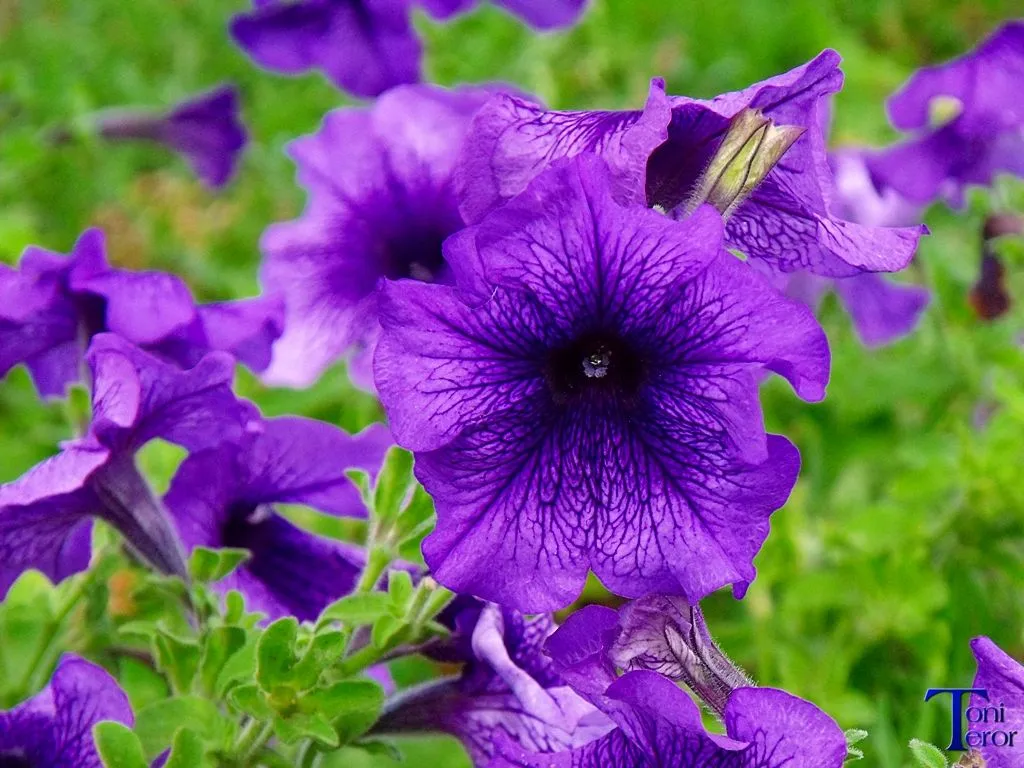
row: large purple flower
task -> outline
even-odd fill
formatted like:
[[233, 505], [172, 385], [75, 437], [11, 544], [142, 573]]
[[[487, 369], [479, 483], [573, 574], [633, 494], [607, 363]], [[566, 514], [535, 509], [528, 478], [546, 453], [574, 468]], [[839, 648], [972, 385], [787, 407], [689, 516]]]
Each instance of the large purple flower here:
[[86, 436], [63, 444], [61, 452], [31, 469], [15, 482], [0, 486], [0, 598], [23, 571], [35, 567], [56, 582], [87, 567], [90, 555], [90, 518], [99, 517], [117, 528], [134, 550], [163, 572], [185, 575], [181, 546], [163, 509], [134, 465], [134, 454], [149, 441], [157, 437], [196, 451], [240, 438], [244, 424], [251, 417], [252, 407], [238, 402], [231, 390], [233, 366], [230, 356], [213, 352], [187, 372], [168, 365], [112, 334], [101, 334], [94, 339], [86, 357], [93, 385], [92, 422]]
[[543, 644], [556, 627], [549, 614], [527, 618], [517, 612], [467, 598], [459, 598], [442, 618], [450, 621], [456, 633], [448, 644], [429, 653], [445, 661], [465, 664], [458, 678], [433, 681], [398, 694], [388, 702], [383, 717], [374, 727], [375, 733], [402, 733], [422, 731], [442, 731], [456, 736], [463, 742], [476, 765], [485, 765], [494, 754], [499, 735], [534, 751], [556, 751], [582, 745], [612, 729], [612, 723], [559, 678], [550, 659], [542, 653]]
[[[463, 225], [452, 188], [451, 173], [470, 119], [492, 91], [476, 88], [448, 91], [430, 86], [408, 86], [389, 91], [368, 108], [345, 108], [328, 114], [318, 132], [292, 143], [290, 151], [298, 166], [298, 179], [308, 192], [307, 208], [300, 219], [270, 226], [261, 243], [266, 256], [262, 278], [269, 291], [283, 293], [286, 305], [285, 333], [275, 346], [267, 381], [298, 386], [310, 385], [329, 364], [353, 347], [366, 352], [372, 349], [377, 332], [377, 288], [381, 278], [444, 281], [449, 277], [440, 244]], [[354, 372], [359, 382], [368, 385], [369, 376], [362, 372], [369, 355], [358, 355]]]
[[[766, 121], [751, 135], [748, 150], [775, 127], [786, 127], [789, 142], [802, 131], [777, 162], [753, 190], [746, 190], [727, 211], [726, 244], [765, 262], [777, 271], [807, 270], [830, 276], [850, 276], [866, 271], [896, 271], [905, 266], [913, 255], [922, 228], [882, 229], [843, 220], [830, 208], [832, 181], [826, 157], [822, 124], [828, 96], [839, 89], [842, 80], [837, 53], [827, 50], [807, 64], [743, 90], [707, 101], [665, 95], [663, 82], [655, 80], [643, 111], [609, 112], [552, 112], [515, 96], [496, 97], [478, 113], [457, 173], [462, 213], [470, 224], [523, 190], [530, 180], [557, 158], [593, 152], [603, 156], [613, 168], [617, 197], [654, 207], [674, 218], [685, 218], [713, 181], [705, 177], [714, 160], [724, 150], [723, 143], [738, 119]], [[751, 174], [734, 167], [738, 181], [746, 181]]]
[[822, 398], [830, 364], [825, 336], [807, 309], [782, 297], [752, 269], [723, 250], [721, 218], [707, 206], [680, 224], [641, 207], [624, 207], [613, 201], [611, 176], [605, 163], [589, 154], [557, 165], [506, 206], [447, 242], [444, 253], [458, 275], [460, 288], [407, 281], [388, 282], [382, 296], [382, 336], [375, 363], [377, 384], [398, 443], [416, 452], [416, 474], [434, 498], [438, 514], [437, 530], [424, 542], [424, 556], [440, 583], [526, 612], [560, 608], [576, 597], [589, 568], [618, 593], [633, 597], [654, 590], [684, 594], [694, 600], [730, 582], [741, 596], [755, 573], [750, 561], [768, 532], [768, 515], [784, 503], [798, 474], [799, 456], [783, 437], [766, 436], [757, 397], [756, 376], [766, 368], [786, 376], [804, 399]]
[[[537, 29], [551, 29], [572, 25], [585, 10], [588, 0], [492, 0], [495, 4], [500, 6], [519, 17]], [[480, 0], [419, 0], [426, 10], [435, 17], [444, 19], [471, 9]]]
[[[1007, 172], [1024, 176], [1024, 105], [1020, 97], [1020, 84], [1024, 77], [1024, 20], [1006, 23], [975, 50], [950, 62], [921, 69], [888, 101], [890, 119], [899, 130], [918, 132], [917, 136], [869, 157], [870, 171], [880, 183], [893, 188], [915, 204], [928, 204], [942, 195], [958, 206], [962, 201], [964, 187], [969, 184], [988, 185], [998, 172]], [[933, 113], [952, 108], [956, 116], [941, 123], [930, 127]]]
[[124, 110], [117, 110], [101, 116], [97, 121], [97, 131], [107, 140], [140, 140], [160, 143], [181, 154], [204, 183], [215, 189], [225, 186], [234, 174], [241, 153], [247, 143], [247, 134], [241, 121], [237, 90], [232, 85], [222, 85], [210, 91], [188, 99], [164, 114]]
[[289, 75], [302, 73], [314, 69], [320, 70], [337, 86], [358, 96], [373, 97], [397, 85], [418, 82], [421, 48], [410, 20], [410, 0], [300, 0], [293, 2], [282, 0], [254, 0], [252, 11], [234, 17], [231, 24], [231, 34], [239, 46], [262, 67]]
[[99, 666], [72, 655], [65, 655], [61, 659], [48, 685], [35, 696], [10, 710], [0, 713], [0, 766], [15, 768], [102, 768], [103, 764], [97, 752], [92, 733], [93, 726], [102, 721], [115, 721], [131, 727], [135, 720], [127, 697], [112, 677]]
[[0, 377], [20, 362], [26, 365], [43, 396], [62, 395], [67, 385], [81, 378], [82, 358], [90, 339], [97, 333], [111, 331], [185, 368], [194, 365], [210, 350], [226, 350], [258, 371], [269, 365], [270, 345], [281, 334], [282, 310], [278, 299], [262, 298], [197, 306], [184, 282], [175, 275], [157, 272], [134, 272], [110, 267], [106, 260], [102, 231], [92, 228], [80, 236], [69, 257], [36, 247], [26, 248], [17, 270], [0, 264]]
[[[862, 341], [872, 347], [889, 343], [913, 331], [930, 299], [928, 289], [921, 286], [897, 283], [877, 274], [869, 273], [844, 278], [830, 279], [807, 272], [794, 272], [777, 278], [787, 294], [815, 308], [830, 289], [834, 291], [849, 314]], [[893, 227], [910, 226], [921, 220], [921, 209], [905, 200], [891, 188], [880, 192], [875, 186], [864, 160], [864, 151], [847, 149], [831, 153], [829, 159], [834, 172], [835, 183], [834, 208], [843, 218], [871, 227]]]
[[[980, 733], [976, 736], [965, 735], [965, 743], [972, 748], [978, 748], [985, 760], [987, 768], [1017, 768], [1024, 757], [1024, 665], [1007, 654], [986, 637], [979, 637], [971, 640], [971, 648], [977, 661], [977, 672], [972, 688], [987, 690], [987, 700], [972, 694], [971, 705], [979, 708], [994, 707], [1001, 708], [1002, 718], [998, 724], [993, 722], [969, 723], [968, 731], [988, 732], [984, 738]], [[1003, 736], [993, 739], [993, 731], [1003, 731]], [[1016, 738], [1012, 742], [1007, 735], [1011, 732], [1016, 732]]]
[[223, 591], [237, 589], [244, 594], [251, 609], [266, 613], [272, 619], [291, 614], [302, 620], [314, 620], [328, 603], [353, 589], [366, 559], [362, 548], [323, 538], [299, 529], [275, 511], [273, 503], [297, 503], [342, 516], [363, 517], [366, 513], [355, 487], [344, 474], [347, 468], [377, 470], [391, 441], [387, 430], [377, 425], [354, 437], [329, 424], [299, 417], [286, 417], [252, 423], [240, 441], [190, 455], [180, 467], [164, 500], [186, 546], [247, 548], [252, 556], [236, 572], [214, 586]]
[[501, 756], [490, 764], [491, 768], [515, 766], [553, 768], [674, 768], [678, 766], [719, 766], [723, 768], [839, 768], [846, 755], [845, 737], [835, 722], [815, 706], [779, 689], [743, 687], [732, 690], [724, 709], [725, 736], [707, 733], [696, 705], [686, 693], [657, 672], [641, 669], [618, 677], [608, 649], [619, 633], [617, 614], [613, 610], [593, 605], [573, 614], [548, 642], [547, 649], [559, 671], [578, 692], [590, 699], [616, 723], [616, 728], [584, 745], [571, 750], [538, 752], [506, 740], [499, 745]]

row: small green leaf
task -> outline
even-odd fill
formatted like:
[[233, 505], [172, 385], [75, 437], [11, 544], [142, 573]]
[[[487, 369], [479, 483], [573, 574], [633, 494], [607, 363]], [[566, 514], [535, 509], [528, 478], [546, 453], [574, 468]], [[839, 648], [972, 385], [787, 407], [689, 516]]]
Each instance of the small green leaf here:
[[391, 570], [388, 575], [388, 591], [397, 612], [403, 615], [414, 593], [414, 588], [411, 576], [407, 571], [401, 570]]
[[170, 755], [164, 768], [206, 768], [211, 765], [210, 761], [206, 758], [203, 740], [194, 732], [184, 727], [175, 735]]
[[199, 546], [194, 548], [188, 562], [189, 574], [194, 581], [202, 583], [210, 583], [218, 581], [229, 575], [245, 561], [251, 557], [249, 550], [232, 548], [214, 549]]
[[262, 689], [269, 692], [276, 686], [290, 681], [291, 672], [297, 661], [294, 647], [298, 629], [298, 620], [294, 617], [285, 617], [274, 622], [265, 629], [259, 640], [257, 647], [257, 661], [256, 678]]
[[206, 739], [216, 741], [223, 738], [229, 727], [222, 714], [210, 700], [194, 696], [178, 696], [156, 702], [140, 710], [137, 715], [135, 728], [147, 758], [152, 759], [170, 746], [178, 730], [186, 727]]
[[196, 680], [199, 692], [210, 696], [215, 693], [219, 676], [230, 658], [245, 645], [247, 637], [245, 630], [239, 627], [229, 626], [212, 628], [205, 639], [198, 674]]
[[397, 519], [402, 504], [409, 492], [412, 480], [413, 457], [411, 453], [395, 446], [388, 450], [381, 470], [378, 476], [374, 494], [373, 512], [382, 525], [386, 525]]
[[240, 681], [254, 679], [256, 670], [256, 655], [259, 636], [252, 634], [247, 637], [244, 646], [229, 658], [219, 673], [215, 686], [215, 692], [218, 697], [223, 697], [226, 691], [234, 684]]
[[313, 694], [317, 699], [312, 702], [303, 701], [303, 706], [316, 706], [330, 717], [342, 743], [347, 743], [363, 735], [377, 720], [384, 702], [384, 693], [380, 686], [368, 680], [345, 680]]
[[197, 643], [190, 639], [180, 638], [161, 628], [151, 642], [158, 668], [168, 677], [174, 691], [178, 693], [185, 693], [191, 690], [193, 681], [198, 670], [200, 659], [200, 649]]
[[231, 589], [227, 594], [225, 598], [225, 607], [224, 621], [228, 624], [238, 624], [245, 614], [245, 605], [244, 598], [238, 590]]
[[357, 488], [366, 507], [372, 511], [373, 501], [371, 486], [371, 478], [368, 472], [364, 470], [355, 468], [345, 469], [345, 474], [353, 483]]
[[314, 687], [325, 669], [344, 654], [348, 633], [335, 630], [329, 630], [320, 632], [313, 637], [298, 663], [292, 671], [292, 680], [295, 686], [302, 691]]
[[259, 720], [270, 720], [277, 714], [267, 701], [264, 693], [255, 682], [238, 686], [231, 690], [227, 697], [232, 706], [244, 713]]
[[371, 632], [371, 641], [374, 647], [381, 650], [398, 645], [406, 639], [406, 635], [411, 632], [411, 627], [401, 619], [388, 615], [380, 618], [374, 623]]
[[128, 728], [119, 722], [108, 721], [99, 723], [94, 728], [94, 736], [97, 748], [104, 765], [108, 768], [147, 768], [148, 764], [145, 759], [142, 746], [137, 735]]
[[868, 731], [861, 729], [847, 729], [844, 733], [847, 745], [853, 745], [858, 743], [868, 737], [869, 735]]
[[340, 745], [338, 735], [326, 718], [319, 714], [312, 714], [297, 712], [286, 718], [277, 718], [274, 722], [274, 731], [284, 743], [292, 744], [303, 738], [310, 738], [329, 748], [335, 748]]
[[351, 627], [360, 626], [375, 623], [381, 616], [393, 615], [393, 604], [391, 596], [382, 592], [367, 592], [348, 595], [338, 600], [325, 608], [321, 615], [321, 620], [330, 620], [339, 621]]
[[366, 740], [361, 740], [352, 745], [374, 756], [383, 757], [395, 762], [399, 762], [403, 761], [404, 757], [401, 751], [392, 743], [388, 741], [375, 739], [368, 739]]
[[918, 739], [912, 739], [909, 744], [910, 749], [917, 763], [924, 768], [947, 768], [947, 761], [942, 751], [933, 745]]

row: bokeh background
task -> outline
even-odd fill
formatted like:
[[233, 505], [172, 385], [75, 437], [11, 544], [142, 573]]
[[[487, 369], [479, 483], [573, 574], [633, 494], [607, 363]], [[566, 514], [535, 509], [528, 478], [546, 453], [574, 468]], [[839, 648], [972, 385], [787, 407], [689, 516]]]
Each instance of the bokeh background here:
[[[976, 191], [960, 214], [936, 204], [926, 217], [932, 232], [903, 278], [930, 286], [934, 298], [915, 335], [881, 350], [865, 350], [832, 300], [821, 314], [833, 348], [833, 379], [824, 404], [804, 405], [776, 380], [764, 387], [768, 425], [794, 439], [805, 457], [801, 480], [757, 561], [759, 576], [742, 603], [721, 592], [705, 604], [710, 626], [727, 652], [762, 684], [784, 687], [821, 705], [845, 727], [867, 729], [866, 764], [886, 768], [909, 765], [908, 739], [948, 741], [949, 704], [923, 701], [925, 688], [969, 684], [975, 671], [967, 640], [986, 633], [1016, 658], [1024, 657], [1024, 318], [1019, 302], [995, 323], [978, 319], [966, 297], [978, 276], [982, 220], [992, 209], [1023, 208], [1020, 182], [1002, 181], [994, 191]], [[314, 129], [323, 114], [346, 100], [317, 74], [289, 80], [256, 70], [229, 42], [225, 25], [244, 0], [88, 0], [0, 0], [0, 259], [12, 264], [30, 242], [65, 252], [86, 225], [103, 226], [117, 264], [179, 272], [202, 299], [227, 299], [257, 292], [258, 238], [267, 223], [296, 215], [303, 201], [282, 148], [288, 140]], [[622, 108], [642, 105], [650, 75], [664, 75], [670, 92], [707, 97], [785, 71], [830, 46], [843, 54], [846, 86], [835, 102], [833, 144], [882, 144], [896, 138], [885, 117], [884, 100], [917, 67], [962, 53], [1021, 7], [1012, 0], [915, 0], [648, 2], [642, 0], [596, 0], [581, 25], [564, 34], [537, 36], [497, 9], [484, 7], [447, 25], [416, 19], [427, 45], [426, 76], [439, 83], [503, 79], [533, 92], [556, 108]], [[205, 191], [180, 160], [158, 149], [77, 141], [55, 147], [47, 137], [103, 107], [168, 105], [226, 79], [239, 85], [252, 141], [235, 182], [220, 195]], [[68, 436], [61, 404], [40, 404], [20, 368], [0, 384], [0, 481], [12, 480]], [[380, 415], [372, 398], [352, 391], [339, 368], [308, 392], [269, 391], [243, 373], [238, 386], [270, 413], [300, 412], [355, 428]], [[407, 744], [407, 766], [469, 765], [456, 743], [426, 739]], [[1010, 293], [1024, 300], [1024, 247], [1001, 243]], [[350, 753], [337, 765], [391, 765], [389, 758]], [[352, 528], [320, 519], [311, 521], [329, 535], [352, 536]], [[405, 684], [427, 672], [412, 662], [395, 674]]]

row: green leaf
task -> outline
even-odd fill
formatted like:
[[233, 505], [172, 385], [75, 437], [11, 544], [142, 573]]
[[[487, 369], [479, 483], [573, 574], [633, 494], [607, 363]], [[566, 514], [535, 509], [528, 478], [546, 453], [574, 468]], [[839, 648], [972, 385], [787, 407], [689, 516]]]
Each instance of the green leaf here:
[[395, 607], [397, 613], [404, 614], [413, 595], [414, 588], [411, 576], [407, 571], [401, 570], [391, 570], [388, 575], [388, 592]]
[[194, 581], [202, 583], [210, 583], [218, 581], [229, 575], [244, 562], [250, 558], [251, 554], [248, 550], [233, 548], [212, 549], [200, 546], [193, 550], [188, 563], [189, 574]]
[[402, 504], [408, 494], [412, 481], [413, 457], [411, 453], [395, 446], [388, 450], [381, 470], [378, 476], [374, 494], [373, 510], [377, 519], [383, 526], [397, 519]]
[[182, 728], [188, 728], [203, 738], [214, 742], [222, 740], [230, 729], [228, 722], [214, 704], [210, 700], [195, 696], [178, 696], [153, 703], [139, 711], [137, 715], [135, 728], [147, 758], [152, 759], [171, 745], [178, 730]]
[[367, 739], [356, 742], [353, 746], [362, 750], [373, 756], [382, 757], [395, 762], [399, 762], [403, 761], [404, 757], [401, 751], [392, 743], [388, 741], [375, 739]]
[[245, 605], [244, 598], [238, 590], [232, 589], [227, 594], [225, 598], [225, 606], [224, 621], [228, 624], [238, 624], [245, 614]]
[[271, 720], [276, 714], [275, 710], [269, 704], [263, 691], [254, 683], [249, 683], [232, 688], [227, 697], [230, 704], [242, 712], [259, 720]]
[[325, 669], [344, 654], [348, 633], [335, 630], [329, 630], [320, 632], [313, 637], [298, 663], [292, 671], [292, 681], [299, 690], [306, 690], [314, 687]]
[[153, 653], [158, 667], [168, 678], [174, 691], [178, 693], [185, 693], [191, 690], [200, 662], [200, 649], [197, 643], [190, 639], [180, 638], [161, 628], [152, 640]]
[[316, 692], [305, 698], [302, 703], [303, 707], [315, 707], [332, 718], [333, 725], [342, 743], [347, 743], [364, 734], [378, 719], [385, 697], [381, 687], [369, 680], [345, 680]]
[[256, 656], [259, 637], [255, 633], [247, 636], [244, 646], [229, 658], [219, 673], [215, 686], [215, 692], [218, 697], [223, 697], [226, 691], [234, 684], [240, 681], [254, 679], [256, 670]]
[[175, 735], [170, 755], [164, 768], [207, 768], [213, 764], [206, 758], [203, 740], [192, 730], [183, 728]]
[[274, 720], [274, 731], [282, 741], [288, 744], [292, 744], [304, 738], [310, 738], [329, 748], [335, 748], [340, 745], [338, 734], [327, 719], [319, 714], [297, 712], [285, 718], [281, 717]]
[[375, 622], [371, 631], [371, 641], [374, 647], [382, 650], [399, 644], [408, 638], [405, 636], [411, 632], [411, 627], [401, 619], [394, 616], [388, 615], [380, 618]]
[[947, 768], [947, 761], [942, 751], [933, 745], [918, 739], [912, 739], [909, 744], [910, 749], [917, 763], [924, 768]]
[[276, 686], [289, 682], [292, 669], [297, 661], [294, 647], [298, 629], [298, 620], [294, 617], [285, 617], [274, 622], [265, 629], [258, 642], [256, 677], [262, 689], [269, 692]]
[[365, 506], [372, 511], [373, 499], [371, 485], [371, 475], [363, 469], [351, 468], [345, 470], [345, 475], [351, 480], [358, 490]]
[[96, 745], [105, 768], [149, 768], [144, 756], [142, 746], [137, 735], [121, 723], [110, 721], [98, 723], [93, 730]]
[[222, 671], [230, 658], [244, 647], [247, 639], [247, 634], [243, 628], [231, 626], [211, 628], [205, 639], [197, 679], [198, 691], [207, 695], [215, 695], [217, 687], [217, 682]]
[[338, 600], [325, 608], [321, 615], [321, 620], [330, 620], [339, 621], [351, 627], [355, 627], [375, 623], [381, 616], [393, 615], [393, 603], [391, 595], [381, 592], [367, 592], [348, 595]]
[[851, 745], [856, 744], [865, 739], [869, 736], [868, 731], [861, 729], [847, 729], [844, 733], [847, 745]]

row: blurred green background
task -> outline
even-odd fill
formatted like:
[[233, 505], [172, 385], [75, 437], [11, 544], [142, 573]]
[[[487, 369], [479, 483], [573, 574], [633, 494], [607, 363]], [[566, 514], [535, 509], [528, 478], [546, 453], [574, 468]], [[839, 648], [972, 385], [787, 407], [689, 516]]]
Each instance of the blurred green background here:
[[[978, 273], [981, 221], [987, 211], [1022, 203], [1021, 186], [1004, 182], [995, 193], [975, 192], [959, 216], [937, 205], [927, 215], [932, 232], [905, 278], [930, 285], [935, 297], [916, 334], [884, 350], [865, 351], [831, 299], [822, 310], [834, 357], [830, 391], [824, 404], [806, 405], [775, 380], [764, 388], [769, 425], [796, 441], [805, 457], [801, 481], [757, 561], [759, 577], [742, 603], [723, 591], [707, 601], [708, 621], [727, 652], [762, 684], [782, 687], [817, 702], [847, 728], [867, 728], [866, 763], [887, 768], [909, 765], [908, 739], [948, 741], [949, 703], [923, 701], [925, 688], [970, 684], [974, 668], [967, 641], [985, 633], [1018, 659], [1024, 656], [1024, 368], [1020, 305], [994, 323], [980, 321], [966, 301]], [[206, 300], [255, 293], [259, 235], [267, 223], [297, 214], [303, 200], [282, 147], [346, 100], [317, 74], [288, 80], [256, 70], [227, 40], [226, 23], [245, 1], [0, 0], [0, 259], [13, 263], [29, 242], [66, 252], [82, 228], [95, 224], [106, 229], [113, 260], [124, 266], [175, 270]], [[671, 92], [704, 97], [740, 87], [800, 64], [827, 46], [843, 54], [846, 86], [835, 104], [834, 143], [883, 143], [895, 138], [885, 119], [883, 100], [918, 66], [960, 54], [1021, 7], [1016, 2], [759, 0], [698, 3], [597, 0], [581, 25], [565, 34], [536, 36], [496, 8], [484, 7], [445, 26], [417, 17], [427, 43], [426, 75], [440, 84], [503, 79], [542, 96], [552, 107], [634, 107], [642, 103], [651, 75], [664, 75]], [[178, 159], [157, 149], [89, 143], [48, 146], [45, 131], [111, 105], [165, 106], [228, 78], [240, 86], [252, 142], [236, 180], [223, 194], [208, 194]], [[40, 404], [20, 368], [0, 386], [0, 481], [11, 479], [49, 453], [67, 436], [61, 406]], [[307, 393], [262, 390], [250, 376], [240, 386], [270, 413], [301, 412], [354, 427], [377, 413], [372, 399], [352, 395], [337, 371]], [[411, 747], [409, 765], [466, 765], [456, 746], [424, 741]], [[1004, 243], [1010, 292], [1024, 298], [1024, 251], [1018, 243]], [[369, 765], [371, 758], [350, 754], [345, 765]]]

